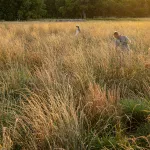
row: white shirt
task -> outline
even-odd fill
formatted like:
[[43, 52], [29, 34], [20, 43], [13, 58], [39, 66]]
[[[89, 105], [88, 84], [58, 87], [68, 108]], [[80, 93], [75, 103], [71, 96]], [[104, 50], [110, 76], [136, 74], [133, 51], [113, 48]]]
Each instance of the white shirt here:
[[78, 28], [77, 27], [75, 36], [77, 36], [80, 32], [80, 28]]
[[116, 38], [116, 48], [118, 48], [118, 47], [122, 50], [130, 50], [129, 44], [130, 40], [129, 41], [128, 37], [124, 36], [121, 35], [117, 40]]

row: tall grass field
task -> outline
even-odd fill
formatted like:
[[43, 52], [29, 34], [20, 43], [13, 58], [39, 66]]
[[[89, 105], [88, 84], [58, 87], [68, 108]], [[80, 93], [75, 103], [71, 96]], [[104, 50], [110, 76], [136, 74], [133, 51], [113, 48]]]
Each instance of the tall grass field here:
[[[98, 21], [76, 22], [53, 22], [49, 23], [45, 22], [7, 23], [0, 23], [0, 150], [150, 150], [150, 21]], [[113, 36], [114, 31], [119, 31], [122, 35], [126, 35], [131, 41], [130, 46], [131, 50], [128, 53], [115, 50], [115, 40]], [[81, 33], [77, 36], [75, 36], [76, 25], [80, 25]]]

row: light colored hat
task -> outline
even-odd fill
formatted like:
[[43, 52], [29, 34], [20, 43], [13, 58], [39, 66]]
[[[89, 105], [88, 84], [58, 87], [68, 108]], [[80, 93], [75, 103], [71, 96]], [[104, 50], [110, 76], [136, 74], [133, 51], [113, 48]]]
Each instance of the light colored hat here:
[[114, 33], [115, 36], [115, 34], [119, 34], [118, 30], [117, 32], [116, 30]]

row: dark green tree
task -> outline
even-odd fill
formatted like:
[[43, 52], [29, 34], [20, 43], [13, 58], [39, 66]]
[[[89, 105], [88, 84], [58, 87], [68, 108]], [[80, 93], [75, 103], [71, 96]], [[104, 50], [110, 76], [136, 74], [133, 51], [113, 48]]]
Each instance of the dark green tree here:
[[104, 17], [150, 17], [150, 0], [0, 0], [0, 19], [7, 20], [19, 20], [38, 19], [43, 17], [50, 18], [83, 18]]
[[16, 20], [17, 16], [17, 12], [19, 8], [19, 6], [20, 0], [0, 0], [0, 15], [1, 19], [8, 20]]
[[58, 13], [56, 7], [55, 3], [56, 4], [55, 0], [45, 0], [46, 10], [47, 12], [46, 17], [53, 18], [57, 17]]
[[23, 0], [23, 1], [20, 7], [20, 10], [18, 10], [18, 18], [22, 20], [34, 19], [38, 19], [44, 17], [46, 15], [46, 11], [45, 6], [46, 8], [44, 1], [45, 0]]
[[0, 18], [4, 20], [20, 20], [35, 19], [43, 17], [46, 13], [44, 0], [0, 0]]

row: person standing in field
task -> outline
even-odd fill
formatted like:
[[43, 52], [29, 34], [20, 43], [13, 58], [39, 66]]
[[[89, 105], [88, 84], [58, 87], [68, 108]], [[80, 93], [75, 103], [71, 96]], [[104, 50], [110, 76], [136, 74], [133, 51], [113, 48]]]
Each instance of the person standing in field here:
[[119, 32], [115, 31], [117, 32], [114, 32], [114, 36], [116, 40], [115, 43], [115, 48], [117, 51], [117, 55], [118, 55], [117, 59], [119, 67], [122, 68], [124, 66], [125, 66], [127, 60], [126, 59], [129, 55], [128, 56], [125, 54], [129, 54], [128, 51], [129, 53], [130, 49], [129, 45], [130, 41], [127, 36], [120, 35]]
[[75, 36], [78, 36], [78, 33], [79, 35], [81, 31], [79, 26], [76, 26], [77, 30], [76, 28], [76, 32]]
[[115, 44], [116, 48], [115, 46], [116, 50], [119, 49], [123, 51], [129, 51], [130, 49], [129, 45], [130, 41], [127, 36], [120, 35], [119, 32], [115, 31], [117, 32], [114, 32], [114, 36], [116, 39], [116, 43]]

